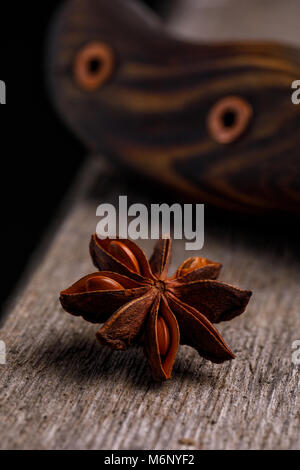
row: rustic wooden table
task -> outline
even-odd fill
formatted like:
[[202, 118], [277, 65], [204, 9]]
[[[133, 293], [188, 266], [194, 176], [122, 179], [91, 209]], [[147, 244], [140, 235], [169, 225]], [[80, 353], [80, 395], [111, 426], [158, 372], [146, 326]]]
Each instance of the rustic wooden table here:
[[[299, 448], [300, 411], [300, 367], [292, 363], [292, 342], [300, 338], [299, 248], [297, 239], [286, 229], [282, 231], [278, 220], [277, 231], [266, 228], [262, 232], [250, 222], [209, 215], [206, 220], [204, 256], [224, 263], [221, 279], [255, 292], [245, 314], [231, 322], [219, 325], [221, 332], [237, 356], [237, 360], [217, 366], [201, 358], [189, 347], [181, 347], [175, 366], [173, 379], [161, 385], [153, 383], [142, 352], [135, 350], [117, 353], [101, 347], [95, 340], [96, 326], [64, 313], [58, 301], [58, 292], [83, 275], [94, 270], [88, 254], [88, 241], [97, 224], [96, 207], [103, 202], [117, 202], [118, 194], [127, 194], [131, 201], [147, 202], [147, 197], [120, 175], [112, 172], [98, 160], [87, 161], [54, 227], [38, 252], [22, 284], [16, 292], [2, 320], [0, 339], [6, 343], [6, 365], [0, 365], [0, 448], [7, 449], [294, 449]], [[174, 243], [172, 270], [185, 258], [183, 241]], [[141, 242], [147, 254], [151, 252], [152, 242]]]

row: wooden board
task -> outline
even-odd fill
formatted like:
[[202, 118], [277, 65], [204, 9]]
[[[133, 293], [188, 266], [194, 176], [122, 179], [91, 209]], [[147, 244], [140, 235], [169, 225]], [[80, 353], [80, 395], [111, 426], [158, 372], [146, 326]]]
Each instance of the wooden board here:
[[[262, 235], [251, 223], [207, 213], [203, 255], [224, 264], [221, 279], [255, 291], [245, 314], [231, 322], [220, 325], [220, 330], [237, 356], [237, 360], [221, 365], [214, 365], [202, 359], [189, 347], [181, 347], [176, 361], [173, 379], [161, 385], [153, 383], [142, 351], [113, 352], [97, 344], [95, 337], [97, 326], [63, 312], [58, 300], [59, 291], [83, 275], [94, 270], [88, 254], [89, 237], [96, 227], [96, 207], [103, 202], [116, 202], [117, 194], [127, 194], [130, 201], [147, 202], [146, 194], [133, 189], [132, 181], [105, 170], [99, 162], [90, 161], [80, 176], [83, 186], [73, 191], [56, 231], [45, 246], [44, 255], [39, 254], [25, 285], [14, 297], [14, 306], [9, 307], [0, 335], [7, 347], [7, 365], [0, 365], [0, 448], [5, 449], [288, 449], [299, 448], [300, 410], [299, 379], [300, 366], [292, 365], [292, 342], [300, 338], [300, 324], [299, 259], [295, 254], [296, 241], [285, 231], [279, 234], [266, 228]], [[174, 246], [172, 270], [187, 256], [182, 241], [177, 241]], [[152, 242], [144, 242], [140, 244], [150, 255]], [[155, 202], [150, 196], [148, 202]]]

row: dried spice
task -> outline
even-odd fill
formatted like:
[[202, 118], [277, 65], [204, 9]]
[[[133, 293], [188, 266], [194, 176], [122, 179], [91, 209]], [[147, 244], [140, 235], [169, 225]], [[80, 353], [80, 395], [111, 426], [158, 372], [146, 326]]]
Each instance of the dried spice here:
[[99, 342], [116, 350], [123, 350], [136, 345], [143, 345], [145, 353], [152, 371], [153, 378], [158, 381], [170, 379], [179, 344], [186, 344], [196, 349], [201, 356], [215, 363], [221, 363], [235, 357], [213, 324], [231, 319], [244, 312], [252, 292], [239, 289], [228, 284], [216, 280], [222, 265], [200, 257], [189, 258], [178, 268], [174, 276], [168, 277], [167, 273], [171, 251], [171, 239], [159, 240], [149, 261], [141, 249], [133, 241], [114, 239], [101, 240], [93, 234], [90, 245], [90, 251], [94, 264], [100, 271], [86, 276], [61, 293], [60, 300], [65, 311], [94, 323], [105, 323], [96, 334]]

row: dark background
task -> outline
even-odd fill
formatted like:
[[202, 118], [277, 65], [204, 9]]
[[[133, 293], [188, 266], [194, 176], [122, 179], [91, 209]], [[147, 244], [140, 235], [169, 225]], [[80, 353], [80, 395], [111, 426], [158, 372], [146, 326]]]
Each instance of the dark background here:
[[[55, 10], [65, 0], [47, 1], [38, 2], [1, 3], [0, 54], [0, 80], [6, 81], [7, 93], [7, 104], [0, 107], [1, 167], [1, 214], [2, 268], [0, 298], [0, 305], [6, 299], [22, 273], [31, 254], [37, 245], [69, 187], [85, 156], [85, 149], [68, 131], [58, 118], [49, 101], [44, 79], [44, 52], [48, 28]], [[159, 12], [166, 2], [162, 0], [140, 0]]]

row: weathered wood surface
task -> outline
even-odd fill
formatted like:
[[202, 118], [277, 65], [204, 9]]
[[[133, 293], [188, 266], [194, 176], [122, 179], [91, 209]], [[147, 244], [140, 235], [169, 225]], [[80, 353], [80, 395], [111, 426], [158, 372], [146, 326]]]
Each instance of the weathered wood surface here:
[[[273, 449], [299, 449], [300, 366], [292, 365], [292, 342], [300, 338], [299, 252], [296, 241], [287, 230], [279, 234], [266, 228], [263, 234], [257, 233], [258, 227], [242, 221], [225, 220], [215, 214], [206, 216], [206, 239], [203, 255], [224, 263], [221, 279], [254, 291], [254, 295], [245, 314], [231, 322], [220, 325], [221, 333], [237, 355], [237, 360], [221, 365], [214, 365], [200, 358], [195, 351], [187, 347], [181, 347], [175, 365], [173, 379], [161, 385], [153, 382], [142, 352], [138, 350], [117, 353], [99, 346], [94, 338], [97, 327], [63, 312], [58, 300], [59, 291], [81, 276], [94, 270], [88, 254], [88, 240], [97, 223], [95, 213], [98, 203], [116, 201], [116, 194], [128, 194], [130, 201], [148, 201], [137, 189], [132, 192], [130, 183], [122, 183], [122, 175], [105, 175], [98, 165], [90, 162], [86, 175], [86, 188], [74, 199], [45, 253], [39, 260], [25, 287], [16, 299], [0, 331], [0, 339], [6, 342], [8, 364], [0, 366], [0, 448], [5, 449]], [[172, 270], [185, 258], [183, 243], [176, 241], [174, 248]], [[150, 254], [152, 243], [142, 242], [143, 248]]]

